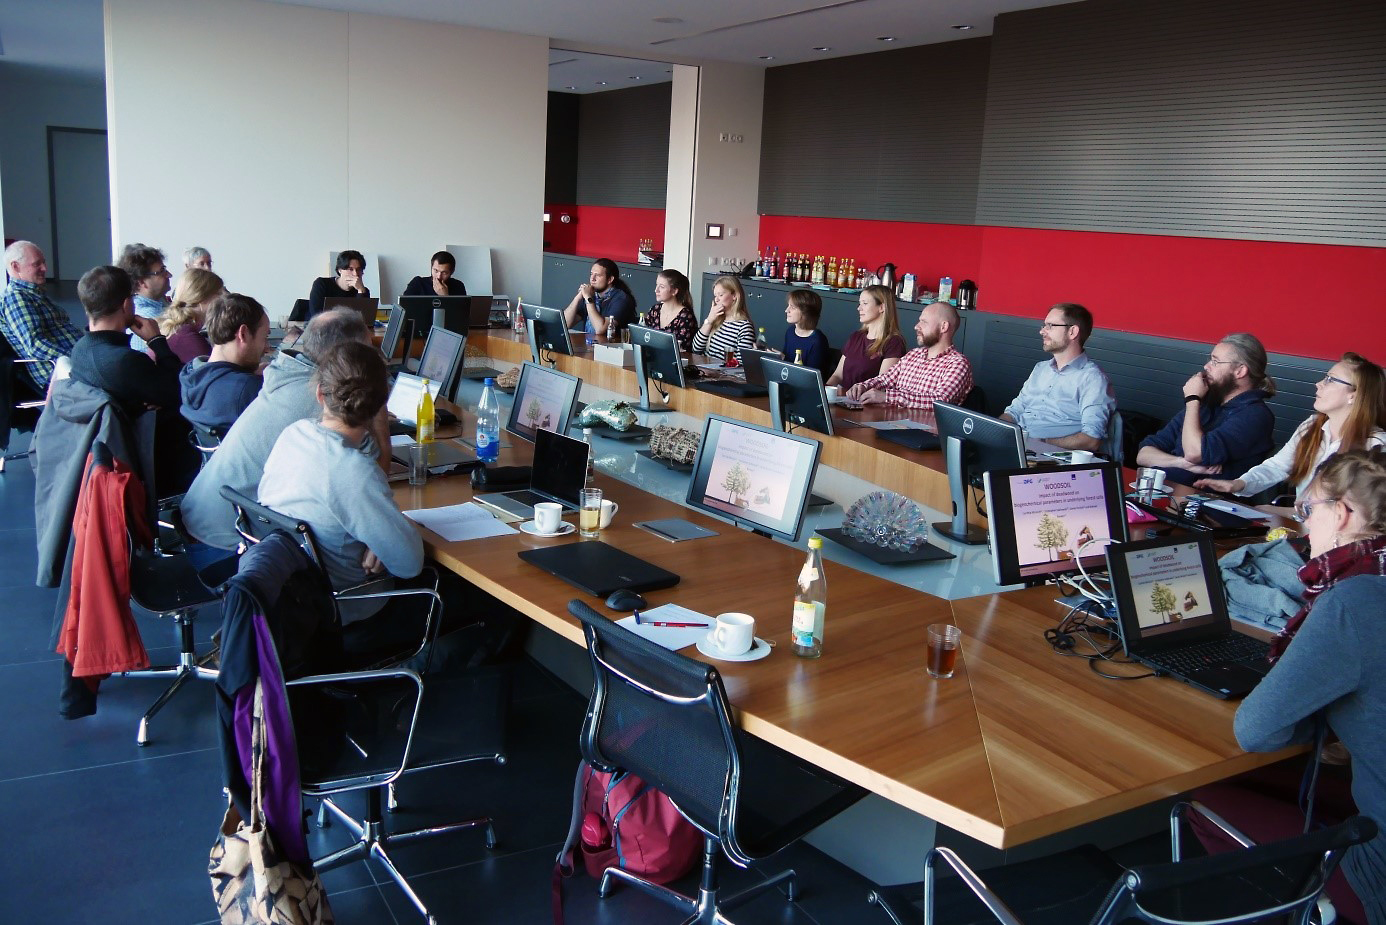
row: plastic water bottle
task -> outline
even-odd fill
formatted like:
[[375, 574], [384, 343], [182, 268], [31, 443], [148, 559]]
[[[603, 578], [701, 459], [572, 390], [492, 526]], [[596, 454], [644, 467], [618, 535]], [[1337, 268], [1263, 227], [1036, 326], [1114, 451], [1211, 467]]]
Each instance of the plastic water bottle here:
[[756, 349], [764, 351], [768, 349], [768, 342], [766, 336], [765, 328], [763, 326], [758, 328], [758, 331], [755, 343], [756, 345]]
[[495, 379], [489, 377], [484, 380], [484, 390], [477, 410], [475, 443], [478, 457], [484, 464], [497, 461], [500, 446], [499, 429], [499, 404], [495, 392]]

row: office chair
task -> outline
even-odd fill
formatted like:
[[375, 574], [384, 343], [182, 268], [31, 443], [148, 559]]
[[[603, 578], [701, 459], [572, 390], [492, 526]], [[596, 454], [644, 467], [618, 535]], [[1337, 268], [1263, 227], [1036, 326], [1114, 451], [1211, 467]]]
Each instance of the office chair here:
[[5, 338], [0, 336], [0, 474], [4, 473], [6, 462], [29, 457], [29, 452], [7, 454], [13, 429], [32, 430], [44, 403], [44, 396], [35, 391], [26, 378], [20, 375], [18, 366], [35, 363], [32, 359], [19, 357]]
[[[1349, 847], [1373, 839], [1378, 828], [1371, 819], [1358, 815], [1336, 826], [1257, 847], [1220, 818], [1197, 803], [1179, 803], [1171, 812], [1172, 862], [1122, 869], [1091, 846], [988, 872], [991, 887], [949, 848], [935, 847], [925, 858], [922, 904], [919, 883], [873, 889], [866, 901], [879, 905], [894, 925], [912, 922], [970, 925], [994, 921], [1005, 925], [1153, 923], [1157, 925], [1240, 925], [1260, 922], [1311, 925], [1325, 885]], [[1244, 846], [1243, 850], [1192, 859], [1181, 859], [1180, 820], [1189, 809], [1200, 813]], [[958, 876], [939, 882], [934, 872], [939, 860], [946, 862]]]
[[797, 890], [795, 871], [788, 870], [730, 897], [719, 895], [718, 854], [722, 854], [742, 868], [776, 853], [865, 796], [865, 791], [778, 749], [743, 736], [736, 724], [717, 668], [667, 650], [624, 629], [578, 599], [569, 603], [569, 612], [582, 622], [594, 673], [594, 685], [580, 737], [582, 757], [599, 770], [627, 769], [664, 793], [705, 838], [698, 897], [688, 897], [617, 868], [607, 869], [598, 889], [604, 899], [618, 879], [686, 912], [686, 923], [727, 923], [726, 912], [783, 883], [792, 902]]
[[[343, 671], [286, 678], [282, 692], [292, 716], [300, 793], [321, 800], [316, 817], [321, 828], [337, 820], [352, 834], [350, 843], [311, 862], [319, 872], [368, 858], [375, 858], [430, 924], [436, 921], [389, 854], [391, 844], [473, 828], [483, 829], [487, 848], [497, 845], [492, 818], [485, 816], [403, 832], [387, 831], [382, 793], [389, 792], [392, 810], [394, 785], [407, 774], [484, 760], [504, 766], [503, 734], [509, 676], [496, 669], [483, 669], [444, 678], [423, 676], [408, 668], [395, 666], [357, 671]], [[313, 570], [297, 596], [279, 595], [272, 605], [254, 589], [252, 575], [245, 570], [228, 584], [228, 593], [249, 593], [258, 601], [269, 631], [257, 636], [285, 646], [286, 628], [303, 604], [302, 589], [316, 587], [322, 595], [330, 592], [297, 540], [278, 533], [283, 542], [261, 541], [244, 554], [249, 565], [259, 556], [291, 556], [280, 573]], [[333, 799], [334, 795], [362, 790], [366, 807], [360, 819], [354, 818]], [[231, 606], [229, 596], [224, 638], [246, 640], [248, 631], [229, 622], [245, 618], [245, 609]], [[246, 692], [222, 689], [223, 707], [234, 707]], [[237, 651], [265, 665], [266, 652]], [[301, 817], [294, 815], [290, 839], [300, 833]], [[276, 666], [286, 659], [277, 651], [273, 655]], [[421, 647], [428, 644], [432, 625], [428, 626]], [[246, 789], [233, 777], [228, 787]], [[410, 593], [437, 596], [432, 591], [418, 590]], [[281, 768], [293, 766], [281, 758]]]
[[985, 390], [981, 386], [974, 384], [972, 388], [962, 401], [960, 407], [982, 414], [988, 414]]
[[218, 447], [225, 434], [221, 429], [208, 427], [194, 422], [189, 422], [191, 429], [188, 436], [190, 443], [199, 453], [201, 460], [201, 465], [204, 466]]

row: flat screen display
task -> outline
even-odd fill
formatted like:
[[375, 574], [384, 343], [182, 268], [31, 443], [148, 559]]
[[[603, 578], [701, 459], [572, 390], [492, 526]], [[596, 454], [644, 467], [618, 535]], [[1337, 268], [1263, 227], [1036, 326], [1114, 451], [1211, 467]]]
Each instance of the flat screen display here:
[[1220, 577], [1211, 543], [1205, 539], [1188, 537], [1115, 545], [1108, 552], [1114, 586], [1129, 646], [1208, 626], [1220, 626], [1226, 623]]
[[563, 433], [568, 431], [581, 382], [577, 377], [556, 370], [526, 362], [522, 368], [511, 406], [507, 429], [511, 434], [531, 442], [535, 441], [536, 431], [541, 430]]
[[715, 415], [709, 415], [685, 502], [690, 506], [792, 542], [798, 538], [821, 448], [818, 440], [786, 434]]

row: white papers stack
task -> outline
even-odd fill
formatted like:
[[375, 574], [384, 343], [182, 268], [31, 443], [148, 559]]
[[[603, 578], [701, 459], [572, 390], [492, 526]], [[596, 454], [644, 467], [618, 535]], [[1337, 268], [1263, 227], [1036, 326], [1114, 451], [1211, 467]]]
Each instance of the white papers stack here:
[[[624, 628], [669, 650], [676, 650], [693, 645], [705, 637], [712, 631], [715, 619], [675, 604], [668, 604], [640, 612], [642, 623], [636, 624], [634, 614], [616, 622]], [[698, 627], [664, 627], [651, 625], [655, 622], [686, 623], [706, 624]]]
[[455, 542], [517, 533], [514, 529], [498, 520], [490, 512], [473, 502], [435, 508], [405, 511], [405, 516], [436, 533], [448, 542]]

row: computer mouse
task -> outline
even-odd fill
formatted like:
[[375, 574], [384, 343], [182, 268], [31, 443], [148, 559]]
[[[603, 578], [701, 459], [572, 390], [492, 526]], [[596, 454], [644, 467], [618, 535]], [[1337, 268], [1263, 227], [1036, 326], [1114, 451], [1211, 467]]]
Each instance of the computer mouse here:
[[610, 609], [621, 612], [629, 612], [639, 608], [644, 608], [648, 606], [646, 600], [637, 592], [627, 589], [621, 589], [612, 593], [605, 601], [606, 606]]

